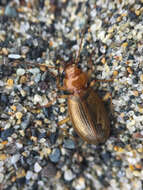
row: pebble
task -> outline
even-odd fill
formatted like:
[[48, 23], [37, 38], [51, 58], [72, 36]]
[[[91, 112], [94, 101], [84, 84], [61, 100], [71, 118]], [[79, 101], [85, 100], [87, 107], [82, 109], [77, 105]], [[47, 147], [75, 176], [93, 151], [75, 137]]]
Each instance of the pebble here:
[[13, 134], [14, 130], [13, 128], [8, 128], [8, 129], [1, 131], [0, 138], [2, 138], [3, 142], [5, 140], [7, 140], [7, 138], [11, 136]]
[[141, 74], [140, 77], [141, 82], [143, 82], [143, 74]]
[[16, 112], [15, 115], [17, 119], [17, 120], [21, 120], [23, 115], [21, 112]]
[[78, 190], [84, 190], [86, 188], [85, 183], [85, 178], [81, 177], [77, 179], [73, 182], [73, 184], [75, 189]]
[[72, 181], [70, 180], [74, 179], [75, 175], [74, 176], [73, 172], [69, 169], [65, 171], [64, 174], [64, 179], [67, 181]]
[[20, 68], [16, 70], [18, 71], [16, 72], [18, 76], [21, 76], [25, 74], [25, 69]]
[[17, 148], [15, 144], [11, 143], [12, 144], [8, 144], [10, 145], [6, 148], [6, 152], [9, 154], [16, 154], [17, 150]]
[[7, 85], [8, 87], [12, 87], [14, 83], [13, 79], [8, 79], [7, 81]]
[[100, 19], [96, 19], [95, 22], [95, 24], [92, 24], [90, 28], [91, 32], [94, 33], [95, 33], [95, 31], [99, 30], [101, 28], [102, 22]]
[[18, 15], [16, 10], [15, 7], [10, 6], [12, 5], [7, 5], [5, 9], [4, 14], [7, 16], [13, 17], [17, 17], [17, 15]]
[[73, 140], [69, 139], [68, 140], [64, 140], [64, 143], [63, 147], [69, 149], [75, 149], [75, 144]]
[[44, 167], [41, 172], [42, 177], [44, 177], [51, 178], [56, 176], [56, 171], [57, 173], [56, 169], [55, 165], [54, 165], [50, 163], [48, 163], [47, 166]]
[[40, 71], [40, 69], [38, 68], [31, 68], [33, 69], [29, 69], [28, 71], [33, 74], [35, 75], [39, 73]]
[[34, 79], [35, 83], [38, 83], [39, 82], [41, 78], [41, 74], [40, 73], [36, 74], [36, 75]]
[[10, 59], [20, 59], [21, 57], [21, 55], [17, 54], [9, 54], [8, 57]]
[[17, 161], [18, 163], [18, 161], [20, 158], [20, 154], [16, 154], [12, 156], [10, 160], [12, 162], [10, 163], [14, 165]]
[[54, 148], [52, 152], [49, 156], [50, 160], [54, 163], [56, 163], [60, 160], [61, 154], [59, 148], [55, 148], [55, 150]]
[[52, 145], [55, 144], [58, 137], [58, 132], [53, 132], [55, 133], [51, 133], [50, 136], [50, 142]]
[[33, 172], [31, 171], [27, 171], [26, 176], [25, 176], [27, 180], [30, 180], [32, 178], [33, 174]]
[[42, 170], [42, 168], [37, 161], [34, 165], [34, 170], [37, 174], [38, 173]]
[[0, 154], [0, 161], [3, 161], [7, 159], [7, 158], [6, 154]]
[[0, 174], [0, 183], [2, 183], [4, 178], [4, 176], [1, 172]]
[[34, 100], [34, 104], [41, 104], [42, 102], [42, 97], [40, 95], [36, 94], [35, 94], [34, 98], [33, 102]]

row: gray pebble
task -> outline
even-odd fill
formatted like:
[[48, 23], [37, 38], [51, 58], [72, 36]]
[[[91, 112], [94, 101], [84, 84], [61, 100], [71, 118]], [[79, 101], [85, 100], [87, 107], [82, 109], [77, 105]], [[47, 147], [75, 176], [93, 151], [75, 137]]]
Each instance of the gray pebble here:
[[57, 163], [60, 159], [61, 154], [59, 148], [55, 148], [49, 156], [50, 160], [55, 163]]
[[64, 141], [64, 146], [63, 144], [64, 148], [71, 149], [75, 149], [75, 144], [73, 140], [69, 139]]
[[56, 174], [56, 168], [53, 164], [49, 163], [48, 163], [46, 167], [43, 168], [41, 173], [42, 177], [49, 177], [50, 178], [55, 176]]

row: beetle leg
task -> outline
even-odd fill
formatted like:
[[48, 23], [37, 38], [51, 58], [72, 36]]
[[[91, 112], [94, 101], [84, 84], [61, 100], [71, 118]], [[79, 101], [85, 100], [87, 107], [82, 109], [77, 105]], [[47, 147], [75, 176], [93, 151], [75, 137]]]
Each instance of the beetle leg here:
[[58, 122], [58, 126], [62, 125], [66, 123], [70, 120], [70, 117], [66, 117], [66, 118]]
[[69, 116], [64, 119], [58, 122], [58, 125], [60, 128], [64, 133], [65, 134], [61, 134], [65, 137], [69, 137], [68, 136], [72, 138], [74, 141], [78, 141], [77, 140], [75, 137], [68, 133], [67, 129], [63, 128], [61, 128], [61, 124], [62, 125], [68, 122], [69, 120], [70, 122], [70, 117]]
[[90, 86], [91, 87], [93, 87], [94, 86], [96, 82], [113, 82], [114, 78], [109, 79], [105, 80], [107, 79], [103, 80], [105, 79], [101, 80], [103, 79], [99, 79], [91, 81]]
[[65, 138], [70, 137], [73, 141], [77, 142], [77, 139], [75, 137], [68, 133], [67, 129], [61, 128], [59, 129], [63, 131], [63, 134], [60, 134], [61, 137], [67, 137]]
[[59, 98], [65, 99], [68, 98], [68, 95], [61, 95], [56, 97], [53, 99], [53, 100], [44, 105], [42, 105], [38, 104], [38, 108], [48, 108], [49, 107]]

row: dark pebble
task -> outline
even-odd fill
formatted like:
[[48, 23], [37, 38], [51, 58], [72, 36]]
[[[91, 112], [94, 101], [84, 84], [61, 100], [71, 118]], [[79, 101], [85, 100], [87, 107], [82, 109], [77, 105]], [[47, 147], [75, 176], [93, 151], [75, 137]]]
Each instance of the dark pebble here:
[[65, 161], [60, 160], [57, 165], [56, 164], [57, 169], [61, 169], [65, 164]]
[[34, 184], [33, 184], [31, 189], [29, 190], [38, 190], [38, 188], [39, 190], [38, 185], [36, 180]]
[[49, 157], [51, 161], [52, 162], [57, 163], [60, 159], [61, 154], [59, 148], [55, 148], [49, 156]]
[[64, 143], [63, 147], [69, 149], [75, 149], [75, 144], [73, 140], [69, 139], [68, 140], [64, 140]]
[[21, 185], [25, 184], [26, 179], [24, 178], [26, 177], [20, 177], [22, 178], [18, 178], [16, 181], [19, 187], [20, 189], [21, 187]]
[[47, 137], [47, 133], [45, 132], [43, 133], [39, 133], [38, 135], [38, 139], [45, 138]]
[[3, 108], [4, 107], [7, 105], [8, 105], [8, 96], [5, 94], [1, 94], [0, 92], [0, 104]]
[[128, 14], [128, 15], [130, 19], [130, 20], [134, 20], [138, 17], [137, 16], [134, 12], [130, 11]]
[[53, 113], [54, 106], [51, 106], [47, 108], [43, 108], [43, 112], [46, 117], [47, 118], [51, 120], [55, 120], [54, 121], [57, 119], [55, 115]]
[[119, 15], [118, 13], [114, 15], [114, 18], [116, 18], [120, 17], [120, 13]]
[[105, 180], [105, 176], [103, 175], [102, 175], [98, 177], [98, 179], [101, 183], [103, 185], [106, 187], [110, 186], [109, 185], [109, 183]]
[[50, 142], [52, 145], [55, 144], [58, 137], [58, 131], [57, 131], [53, 133], [51, 133], [49, 139], [50, 137]]
[[9, 128], [3, 131], [1, 131], [0, 135], [0, 139], [1, 137], [3, 141], [6, 140], [7, 140], [7, 138], [11, 136], [14, 132], [14, 129], [13, 128]]
[[25, 118], [23, 120], [21, 124], [22, 128], [22, 129], [26, 129], [29, 125], [32, 119], [32, 118], [31, 114], [27, 114]]
[[101, 154], [101, 158], [104, 162], [105, 163], [107, 164], [109, 162], [111, 158], [111, 156], [110, 152], [106, 152], [106, 153]]
[[117, 142], [116, 145], [117, 146], [122, 147], [120, 148], [125, 148], [125, 144], [124, 143], [120, 141], [121, 142]]
[[47, 71], [46, 70], [45, 79], [43, 75], [43, 77], [45, 82], [52, 86], [54, 89], [56, 86], [56, 78], [55, 77], [51, 72]]
[[16, 154], [17, 150], [16, 145], [14, 144], [10, 144], [6, 149], [6, 153], [11, 154]]
[[121, 167], [122, 163], [122, 161], [120, 160], [115, 160], [112, 165], [115, 167]]
[[56, 172], [56, 168], [52, 163], [48, 163], [46, 167], [43, 168], [41, 172], [41, 176], [44, 177], [50, 178], [55, 176], [57, 171]]
[[37, 161], [36, 160], [35, 158], [31, 156], [32, 157], [27, 158], [26, 162], [28, 162], [26, 163], [30, 166], [35, 165], [33, 164]]
[[6, 76], [10, 76], [12, 74], [13, 70], [13, 68], [9, 66], [7, 66], [3, 64], [1, 65], [0, 66], [0, 79]]

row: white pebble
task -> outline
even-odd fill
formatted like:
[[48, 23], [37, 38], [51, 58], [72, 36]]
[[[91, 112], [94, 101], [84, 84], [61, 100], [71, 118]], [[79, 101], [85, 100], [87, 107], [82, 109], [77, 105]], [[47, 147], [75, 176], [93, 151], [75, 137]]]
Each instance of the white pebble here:
[[75, 176], [70, 169], [69, 169], [65, 171], [64, 175], [64, 179], [67, 181], [71, 181]]
[[42, 102], [42, 97], [40, 95], [36, 94], [34, 97], [34, 104], [40, 103], [39, 104], [43, 103]]
[[20, 149], [23, 147], [23, 144], [19, 143], [16, 143], [17, 148]]
[[40, 72], [39, 68], [31, 68], [33, 69], [29, 69], [28, 71], [33, 74], [34, 74], [34, 75], [39, 73]]
[[31, 171], [27, 171], [26, 176], [27, 181], [28, 180], [32, 178], [33, 174], [33, 172]]
[[37, 161], [34, 166], [34, 170], [37, 174], [38, 173], [40, 172], [42, 168]]
[[13, 59], [20, 59], [21, 57], [21, 55], [17, 54], [10, 54], [9, 53], [8, 58]]
[[15, 164], [20, 158], [20, 155], [18, 154], [14, 155], [11, 157], [11, 164]]
[[21, 76], [25, 74], [25, 70], [21, 68], [17, 69], [17, 72], [16, 72], [18, 76]]

